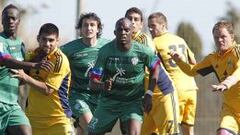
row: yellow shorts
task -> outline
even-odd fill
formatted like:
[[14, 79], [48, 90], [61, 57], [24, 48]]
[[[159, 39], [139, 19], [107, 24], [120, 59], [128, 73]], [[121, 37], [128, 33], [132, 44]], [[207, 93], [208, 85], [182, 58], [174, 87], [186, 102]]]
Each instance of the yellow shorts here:
[[175, 92], [173, 93], [168, 94], [164, 96], [162, 96], [162, 95], [157, 98], [153, 98], [153, 106], [151, 112], [148, 114], [144, 114], [144, 119], [143, 121], [141, 135], [149, 135], [154, 132], [159, 134], [160, 135], [164, 135], [168, 134], [179, 133], [179, 129], [178, 125], [179, 115], [178, 101], [176, 93]]
[[57, 124], [55, 124], [47, 128], [44, 128], [32, 127], [32, 131], [33, 135], [73, 135], [74, 133], [74, 132], [73, 128], [71, 124], [59, 123]]
[[240, 125], [240, 113], [235, 113], [233, 109], [224, 104], [223, 107], [221, 114], [221, 119], [220, 128], [222, 128], [234, 133], [237, 134], [239, 133]]
[[178, 91], [179, 107], [180, 114], [179, 118], [181, 123], [193, 126], [195, 121], [196, 110], [197, 100], [197, 90], [189, 90], [187, 91]]

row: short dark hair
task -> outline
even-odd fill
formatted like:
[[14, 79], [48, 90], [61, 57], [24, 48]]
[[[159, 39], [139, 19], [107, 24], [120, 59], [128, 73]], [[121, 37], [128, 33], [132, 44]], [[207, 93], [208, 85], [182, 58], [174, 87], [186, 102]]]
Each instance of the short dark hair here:
[[4, 8], [2, 12], [2, 16], [6, 13], [8, 9], [15, 9], [19, 11], [20, 14], [20, 9], [16, 6], [12, 4], [7, 5], [5, 8]]
[[167, 28], [168, 23], [167, 18], [163, 13], [159, 12], [155, 12], [155, 13], [150, 14], [148, 18], [148, 20], [155, 18], [158, 18], [160, 22], [158, 23], [164, 23], [166, 26]]
[[128, 21], [131, 25], [132, 27], [132, 24], [130, 20], [126, 17], [121, 17], [123, 18], [118, 19], [115, 25], [115, 31], [117, 27], [125, 21]]
[[92, 19], [96, 21], [97, 23], [98, 30], [97, 37], [98, 38], [101, 36], [102, 32], [103, 25], [100, 18], [98, 17], [96, 13], [90, 12], [89, 13], [85, 13], [81, 14], [78, 22], [76, 26], [76, 29], [81, 29], [82, 28], [82, 24], [84, 19]]
[[126, 17], [131, 13], [136, 13], [140, 15], [141, 19], [142, 22], [143, 20], [143, 14], [141, 10], [139, 8], [135, 7], [132, 7], [130, 8], [126, 11], [125, 16]]
[[55, 24], [51, 23], [46, 23], [42, 25], [39, 31], [38, 36], [39, 36], [44, 33], [49, 34], [55, 34], [57, 38], [59, 35], [59, 30], [57, 26]]

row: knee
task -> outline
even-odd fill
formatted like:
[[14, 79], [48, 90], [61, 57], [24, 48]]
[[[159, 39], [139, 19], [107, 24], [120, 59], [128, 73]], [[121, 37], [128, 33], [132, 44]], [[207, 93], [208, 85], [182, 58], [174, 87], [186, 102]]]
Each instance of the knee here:
[[231, 131], [229, 131], [225, 129], [221, 128], [217, 131], [217, 135], [234, 135], [236, 134], [229, 132]]
[[[21, 135], [32, 135], [32, 130], [30, 126], [24, 126], [26, 127], [22, 128], [21, 133]], [[18, 133], [18, 135], [19, 135], [19, 134]]]

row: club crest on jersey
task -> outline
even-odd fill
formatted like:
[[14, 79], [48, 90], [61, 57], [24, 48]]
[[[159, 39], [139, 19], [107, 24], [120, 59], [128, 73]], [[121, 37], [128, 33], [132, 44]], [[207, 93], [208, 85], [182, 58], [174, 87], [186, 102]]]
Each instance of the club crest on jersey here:
[[0, 52], [3, 52], [4, 47], [3, 49], [4, 46], [3, 43], [0, 42]]
[[131, 61], [133, 65], [137, 65], [137, 64], [139, 60], [137, 57], [133, 57], [131, 60]]

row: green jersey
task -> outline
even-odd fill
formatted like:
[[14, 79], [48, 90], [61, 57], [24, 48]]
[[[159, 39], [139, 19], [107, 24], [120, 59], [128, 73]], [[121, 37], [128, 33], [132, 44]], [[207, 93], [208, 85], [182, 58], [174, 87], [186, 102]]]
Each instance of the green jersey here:
[[[7, 68], [4, 66], [0, 66], [0, 102], [2, 102], [8, 104], [17, 104], [18, 95], [19, 81], [18, 79], [10, 77], [11, 73], [9, 72], [9, 68]], [[22, 41], [18, 38], [17, 38], [14, 40], [8, 38], [4, 33], [0, 33], [0, 52], [7, 53], [9, 54], [14, 58], [21, 61], [24, 59], [24, 45]]]
[[78, 92], [91, 94], [92, 92], [89, 88], [89, 78], [88, 74], [94, 66], [100, 48], [108, 42], [108, 40], [101, 38], [100, 37], [97, 41], [96, 45], [94, 47], [90, 47], [83, 43], [82, 40], [83, 39], [78, 39], [66, 44], [67, 45], [62, 46], [61, 49], [65, 54], [69, 60], [72, 74], [72, 79], [71, 90], [77, 91]]
[[91, 73], [91, 78], [100, 79], [105, 80], [111, 78], [113, 79], [113, 86], [110, 92], [102, 92], [100, 96], [107, 98], [120, 101], [128, 101], [140, 99], [144, 93], [144, 83], [143, 83], [145, 72], [145, 66], [147, 66], [150, 70], [156, 67], [157, 64], [159, 64], [159, 59], [150, 48], [142, 45], [134, 41], [130, 44], [132, 45], [130, 50], [126, 52], [123, 52], [117, 49], [117, 45], [115, 39], [100, 49], [97, 61], [94, 68]]

